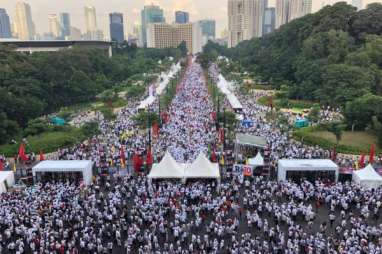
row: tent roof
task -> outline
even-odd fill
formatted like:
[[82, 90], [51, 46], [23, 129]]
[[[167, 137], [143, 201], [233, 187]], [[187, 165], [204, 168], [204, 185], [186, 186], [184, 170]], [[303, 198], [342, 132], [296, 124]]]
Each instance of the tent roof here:
[[194, 162], [190, 165], [186, 167], [185, 172], [185, 178], [220, 178], [220, 176], [219, 167], [217, 163], [211, 163], [202, 152], [199, 155]]
[[230, 104], [233, 109], [242, 109], [243, 107], [242, 105], [235, 95], [231, 93], [230, 93], [226, 95], [228, 100]]
[[14, 175], [14, 172], [12, 171], [0, 171], [0, 183], [4, 181], [5, 180], [6, 180], [10, 177], [15, 177], [11, 175]]
[[336, 165], [333, 161], [326, 159], [282, 159], [278, 161], [279, 167], [286, 168], [286, 169], [305, 170], [315, 170], [319, 169], [332, 170], [336, 170], [338, 169], [338, 165]]
[[262, 137], [246, 134], [237, 134], [236, 137], [236, 141], [238, 144], [249, 145], [264, 148], [266, 147], [267, 143], [266, 139]]
[[151, 105], [155, 100], [156, 98], [154, 96], [150, 95], [150, 96], [145, 99], [146, 100], [141, 101], [140, 105], [136, 108], [139, 109], [144, 109]]
[[39, 163], [35, 166], [33, 167], [33, 171], [80, 171], [84, 169], [90, 168], [93, 164], [93, 162], [89, 160], [54, 160], [56, 161], [51, 160], [47, 160]]
[[376, 172], [372, 166], [372, 165], [369, 164], [368, 166], [362, 169], [355, 171], [353, 171], [353, 175], [354, 174], [361, 180], [366, 180], [381, 181], [382, 183], [382, 177]]
[[263, 166], [264, 164], [264, 160], [260, 153], [258, 152], [256, 156], [253, 158], [249, 159], [249, 164], [255, 166]]
[[184, 166], [176, 162], [175, 160], [168, 151], [167, 151], [161, 162], [158, 164], [154, 164], [148, 176], [150, 178], [163, 178], [161, 179], [170, 178], [183, 178], [184, 176]]

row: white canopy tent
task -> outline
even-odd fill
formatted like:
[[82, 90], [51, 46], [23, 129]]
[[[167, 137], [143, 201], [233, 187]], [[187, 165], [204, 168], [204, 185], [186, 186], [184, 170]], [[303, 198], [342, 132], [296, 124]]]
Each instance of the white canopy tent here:
[[[176, 63], [178, 64], [173, 64], [170, 69], [169, 72], [165, 73], [161, 73], [160, 78], [162, 80], [158, 85], [155, 91], [157, 95], [161, 95], [163, 91], [166, 87], [172, 78], [181, 70], [181, 66], [180, 63]], [[152, 95], [150, 95], [142, 101], [141, 102], [139, 106], [136, 109], [141, 110], [145, 109], [154, 103], [156, 99], [156, 97]]]
[[139, 110], [145, 109], [149, 106], [154, 102], [156, 98], [154, 96], [150, 95], [150, 96], [145, 99], [146, 100], [141, 101], [140, 105], [136, 108]]
[[175, 160], [168, 151], [167, 151], [160, 163], [153, 164], [153, 166], [148, 176], [148, 178], [153, 179], [183, 179], [184, 177], [184, 171], [185, 165], [176, 162]]
[[229, 102], [232, 108], [233, 109], [238, 110], [242, 110], [243, 108], [242, 104], [240, 102], [237, 98], [233, 93], [230, 93], [226, 95]]
[[186, 166], [185, 171], [184, 177], [187, 179], [198, 178], [208, 179], [208, 178], [212, 179], [216, 179], [218, 180], [220, 179], [220, 175], [218, 163], [211, 163], [202, 152], [199, 155], [194, 162], [190, 165]]
[[249, 161], [249, 165], [256, 166], [264, 166], [264, 160], [259, 151], [256, 156], [254, 158], [250, 158]]
[[160, 82], [156, 90], [156, 93], [159, 95], [161, 95], [163, 91], [166, 87], [172, 78], [181, 70], [181, 66], [180, 63], [178, 63], [172, 65], [170, 70], [167, 74], [163, 73], [161, 75], [162, 82]]
[[278, 161], [278, 181], [282, 181], [286, 180], [288, 171], [309, 171], [313, 172], [328, 171], [333, 171], [335, 174], [335, 181], [338, 181], [339, 167], [333, 161], [326, 159], [282, 159]]
[[368, 166], [360, 170], [354, 171], [353, 172], [353, 181], [363, 187], [372, 188], [377, 188], [382, 185], [382, 177], [375, 171], [373, 167], [369, 164]]
[[218, 78], [219, 78], [217, 85], [221, 92], [226, 95], [227, 98], [232, 108], [233, 109], [237, 110], [241, 110], [243, 109], [242, 105], [235, 95], [232, 91], [234, 90], [233, 83], [226, 80], [223, 75], [220, 74]]
[[57, 161], [51, 160], [47, 160], [39, 163], [32, 168], [32, 174], [35, 179], [38, 173], [54, 173], [77, 172], [81, 172], [85, 185], [90, 185], [92, 182], [93, 173], [92, 170], [93, 166], [93, 162], [89, 160], [55, 160]]
[[7, 189], [13, 186], [15, 182], [14, 173], [13, 171], [0, 171], [0, 194], [3, 193], [7, 192]]

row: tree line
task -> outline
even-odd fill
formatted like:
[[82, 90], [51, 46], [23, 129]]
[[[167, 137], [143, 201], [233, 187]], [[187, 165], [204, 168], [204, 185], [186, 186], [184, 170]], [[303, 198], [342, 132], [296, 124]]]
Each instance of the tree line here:
[[114, 56], [110, 59], [105, 52], [95, 49], [84, 49], [76, 48], [54, 52], [48, 52], [34, 53], [29, 55], [14, 51], [12, 47], [0, 46], [0, 144], [8, 142], [28, 126], [28, 122], [38, 117], [55, 112], [64, 106], [70, 106], [78, 103], [89, 102], [95, 99], [96, 95], [121, 83], [134, 75], [157, 71], [161, 70], [158, 61], [170, 56], [176, 59], [182, 55], [181, 49], [141, 49], [125, 44], [113, 46]]
[[382, 133], [381, 127], [382, 118], [382, 5], [377, 3], [368, 5], [366, 9], [357, 12], [356, 8], [341, 1], [331, 6], [326, 6], [316, 13], [307, 15], [282, 26], [273, 33], [241, 43], [237, 47], [230, 49], [210, 42], [206, 45], [202, 58], [206, 62], [214, 59], [219, 55], [224, 55], [230, 58], [247, 71], [253, 74], [259, 79], [267, 81], [277, 89], [282, 89], [292, 99], [317, 101], [322, 105], [328, 105], [342, 108], [349, 128], [363, 130], [369, 126]]

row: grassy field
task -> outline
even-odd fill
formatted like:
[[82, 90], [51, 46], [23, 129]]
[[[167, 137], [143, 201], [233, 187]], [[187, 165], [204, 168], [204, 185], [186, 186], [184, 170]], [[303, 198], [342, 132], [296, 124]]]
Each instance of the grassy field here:
[[[301, 112], [306, 109], [308, 109], [312, 107], [314, 103], [310, 101], [296, 100], [287, 100], [289, 108], [293, 109], [295, 111], [301, 111]], [[268, 96], [262, 96], [264, 97], [260, 97], [257, 101], [258, 104], [267, 106], [269, 101], [268, 98]], [[288, 108], [281, 105], [281, 100], [274, 97], [273, 100], [274, 106], [278, 108]]]
[[[377, 143], [377, 137], [369, 133], [365, 132], [356, 132], [346, 131], [345, 133], [344, 131], [342, 138], [339, 145], [343, 145], [357, 147], [368, 149], [369, 149], [371, 144], [373, 144]], [[336, 141], [335, 135], [331, 133], [326, 131], [318, 131], [320, 132], [315, 132], [311, 134], [313, 136], [325, 139], [330, 141], [331, 142], [335, 143]]]
[[[342, 138], [337, 148], [337, 152], [349, 154], [355, 154], [368, 153], [371, 145], [374, 144], [378, 145], [377, 137], [371, 133], [365, 132], [358, 132], [345, 131], [342, 136]], [[334, 135], [328, 131], [315, 130], [311, 128], [304, 128], [294, 132], [294, 138], [308, 144], [313, 145], [318, 145], [325, 149], [333, 149], [336, 143], [336, 139]], [[381, 148], [377, 146], [377, 153], [382, 152]]]
[[[63, 131], [55, 131], [43, 133], [39, 135], [26, 137], [29, 143], [26, 149], [28, 153], [33, 151], [35, 154], [39, 154], [40, 151], [47, 153], [55, 151], [59, 148], [68, 147], [81, 142], [87, 138], [85, 134], [82, 129], [72, 127], [68, 127]], [[3, 154], [8, 157], [14, 156], [18, 150], [19, 144], [7, 144], [0, 146], [0, 154]]]

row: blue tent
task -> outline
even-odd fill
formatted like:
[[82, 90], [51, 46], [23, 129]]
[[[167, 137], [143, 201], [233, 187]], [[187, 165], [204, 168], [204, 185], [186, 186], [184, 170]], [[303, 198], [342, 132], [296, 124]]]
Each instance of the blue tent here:
[[245, 119], [241, 121], [241, 123], [242, 127], [249, 128], [253, 127], [254, 126], [254, 122], [248, 119]]
[[304, 118], [305, 119], [297, 119], [295, 122], [295, 127], [298, 128], [308, 127], [309, 126], [309, 122], [308, 120]]
[[64, 119], [58, 117], [54, 117], [51, 119], [51, 123], [54, 125], [61, 126], [65, 125], [65, 123], [66, 123]]

